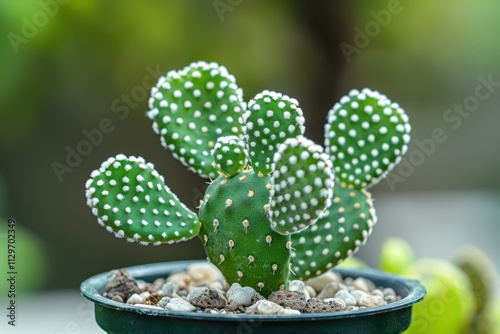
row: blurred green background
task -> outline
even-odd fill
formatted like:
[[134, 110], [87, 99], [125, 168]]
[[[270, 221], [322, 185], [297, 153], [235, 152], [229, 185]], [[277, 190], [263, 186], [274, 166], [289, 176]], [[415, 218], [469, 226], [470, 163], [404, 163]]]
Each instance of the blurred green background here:
[[[391, 186], [385, 181], [372, 190], [378, 203], [383, 203], [374, 237], [359, 255], [372, 262], [382, 237], [397, 235], [407, 238], [417, 251], [426, 255], [447, 255], [448, 243], [470, 241], [490, 252], [499, 252], [495, 236], [499, 235], [500, 165], [500, 86], [464, 117], [446, 111], [474, 94], [480, 83], [478, 76], [500, 83], [500, 19], [500, 2], [495, 0], [343, 1], [186, 0], [182, 1], [150, 0], [135, 1], [113, 0], [2, 0], [0, 4], [0, 173], [3, 177], [8, 200], [0, 204], [22, 229], [17, 238], [37, 238], [19, 259], [28, 263], [25, 276], [40, 283], [35, 286], [44, 289], [76, 288], [85, 277], [113, 268], [142, 263], [205, 257], [199, 239], [171, 246], [149, 247], [128, 244], [103, 231], [85, 204], [84, 185], [91, 172], [110, 156], [119, 153], [142, 156], [156, 165], [170, 187], [191, 209], [196, 206], [205, 186], [204, 181], [187, 171], [162, 148], [145, 115], [149, 90], [159, 75], [198, 60], [215, 61], [225, 65], [236, 77], [247, 101], [263, 89], [275, 90], [299, 99], [306, 118], [306, 136], [322, 144], [322, 131], [328, 108], [351, 88], [368, 86], [379, 90], [401, 104], [410, 116], [413, 127], [412, 138], [428, 144], [434, 129], [442, 128], [447, 139], [424, 150], [413, 141], [409, 151], [417, 159], [417, 150], [424, 154], [409, 175]], [[102, 141], [71, 168], [58, 177], [54, 170], [54, 162], [64, 164], [69, 150], [74, 149], [86, 138], [84, 132], [99, 128], [102, 119], [109, 119], [113, 130], [103, 135]], [[475, 234], [465, 233], [460, 233], [461, 227], [472, 228]], [[390, 214], [394, 204], [399, 205], [397, 214]], [[472, 197], [478, 205], [468, 206]], [[346, 57], [346, 44], [352, 52]], [[37, 268], [45, 262], [45, 270]]]

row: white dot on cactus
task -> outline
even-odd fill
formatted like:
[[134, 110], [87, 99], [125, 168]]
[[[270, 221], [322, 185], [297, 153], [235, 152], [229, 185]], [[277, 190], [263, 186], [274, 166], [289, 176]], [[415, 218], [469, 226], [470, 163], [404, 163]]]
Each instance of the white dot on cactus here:
[[162, 93], [158, 91], [158, 93], [157, 91], [154, 95], [154, 98], [157, 100], [161, 100], [163, 99], [163, 95]]
[[409, 144], [410, 140], [410, 136], [408, 134], [404, 134], [403, 136], [403, 140], [405, 144]]
[[367, 122], [365, 121], [361, 123], [361, 127], [366, 130], [368, 130], [370, 128], [370, 124]]
[[386, 134], [387, 134], [388, 130], [387, 127], [383, 126], [379, 129], [379, 133], [383, 135]]
[[396, 125], [396, 130], [397, 132], [401, 132], [401, 133], [405, 132], [405, 128], [404, 125], [400, 124]]
[[390, 116], [392, 114], [393, 110], [390, 108], [384, 108], [383, 113], [385, 114], [383, 115]]
[[144, 192], [144, 190], [142, 186], [138, 185], [136, 187], [136, 191], [139, 192]]

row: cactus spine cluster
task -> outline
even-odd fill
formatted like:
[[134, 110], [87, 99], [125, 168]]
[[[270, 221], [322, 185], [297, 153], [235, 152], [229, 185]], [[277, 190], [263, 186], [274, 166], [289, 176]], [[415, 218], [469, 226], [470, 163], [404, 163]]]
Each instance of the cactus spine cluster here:
[[107, 160], [91, 176], [86, 185], [87, 203], [100, 224], [118, 237], [145, 245], [177, 242], [198, 236], [205, 247], [209, 260], [221, 270], [229, 283], [238, 282], [255, 288], [263, 294], [286, 288], [288, 280], [310, 278], [325, 272], [356, 252], [371, 233], [376, 217], [371, 196], [366, 189], [378, 182], [398, 163], [407, 149], [410, 127], [405, 111], [385, 96], [369, 89], [353, 90], [329, 110], [325, 134], [325, 149], [305, 137], [304, 116], [297, 100], [276, 92], [262, 91], [246, 104], [242, 92], [226, 68], [215, 63], [196, 62], [179, 71], [169, 71], [152, 90], [147, 116], [153, 120], [153, 129], [160, 137], [162, 145], [192, 171], [211, 180], [197, 213], [190, 210], [172, 193], [152, 164], [139, 157], [128, 157], [120, 154]]

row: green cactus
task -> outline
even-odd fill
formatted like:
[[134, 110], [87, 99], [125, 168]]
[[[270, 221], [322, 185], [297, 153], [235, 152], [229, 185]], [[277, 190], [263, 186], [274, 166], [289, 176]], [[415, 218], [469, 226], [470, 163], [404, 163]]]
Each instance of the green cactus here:
[[496, 274], [494, 266], [491, 261], [485, 253], [476, 247], [471, 245], [467, 245], [460, 248], [455, 255], [454, 262], [465, 274], [469, 279], [476, 306], [475, 313], [468, 328], [465, 332], [470, 334], [477, 333], [494, 333], [493, 324], [489, 312], [490, 307], [493, 301], [492, 298], [495, 292], [494, 285]]
[[86, 185], [87, 203], [100, 224], [118, 237], [144, 244], [172, 243], [198, 236], [205, 248], [209, 260], [220, 269], [229, 283], [238, 282], [243, 285], [252, 286], [264, 295], [286, 287], [289, 280], [299, 278], [306, 279], [323, 273], [356, 252], [370, 234], [376, 218], [371, 196], [365, 189], [384, 177], [399, 161], [407, 148], [410, 128], [407, 117], [403, 110], [380, 93], [366, 89], [352, 91], [331, 109], [326, 127], [326, 150], [303, 136], [305, 131], [303, 114], [296, 100], [280, 93], [264, 91], [256, 95], [247, 105], [243, 100], [243, 93], [225, 67], [214, 63], [196, 62], [181, 70], [168, 72], [152, 90], [148, 115], [153, 121], [153, 130], [160, 135], [163, 146], [192, 171], [211, 180], [202, 200], [197, 214], [186, 207], [169, 189], [151, 164], [138, 157], [127, 157], [121, 154], [104, 162], [100, 168], [92, 173]]

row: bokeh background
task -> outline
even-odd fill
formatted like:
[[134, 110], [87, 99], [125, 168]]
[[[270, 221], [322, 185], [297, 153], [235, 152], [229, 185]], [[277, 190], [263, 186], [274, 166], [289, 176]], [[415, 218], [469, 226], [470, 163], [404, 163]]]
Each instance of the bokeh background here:
[[[408, 152], [419, 162], [392, 186], [384, 181], [372, 189], [380, 217], [373, 236], [358, 256], [376, 267], [379, 244], [388, 236], [399, 236], [408, 240], [419, 256], [449, 257], [461, 244], [472, 243], [492, 256], [498, 267], [500, 217], [500, 87], [494, 85], [490, 96], [466, 116], [452, 122], [446, 117], [447, 110], [473, 96], [483, 77], [500, 83], [500, 19], [500, 2], [495, 0], [400, 0], [397, 12], [379, 24], [375, 14], [388, 9], [390, 0], [357, 1], [245, 0], [240, 1], [88, 0], [2, 0], [0, 5], [0, 174], [6, 195], [0, 202], [5, 217], [14, 217], [18, 225], [19, 261], [23, 268], [19, 273], [20, 289], [76, 289], [82, 280], [91, 275], [119, 267], [144, 263], [206, 257], [198, 239], [170, 246], [148, 247], [129, 244], [115, 238], [100, 227], [85, 204], [84, 185], [92, 170], [108, 157], [116, 154], [141, 155], [156, 166], [172, 189], [191, 208], [195, 207], [206, 185], [202, 179], [187, 171], [164, 150], [145, 115], [149, 90], [160, 75], [198, 60], [215, 61], [225, 65], [236, 77], [247, 101], [263, 89], [275, 90], [299, 99], [306, 118], [306, 135], [318, 143], [323, 143], [322, 132], [327, 110], [352, 88], [370, 87], [381, 91], [403, 106], [411, 118], [413, 142]], [[111, 121], [113, 130], [71, 169], [58, 177], [54, 170], [54, 162], [64, 164], [69, 150], [74, 149], [85, 139], [84, 132], [98, 128], [103, 118]], [[447, 140], [422, 149], [415, 142], [428, 143], [435, 128], [442, 128]], [[417, 160], [416, 151], [424, 152], [424, 159]], [[359, 35], [372, 28], [365, 40]], [[5, 230], [7, 218], [0, 223]]]

